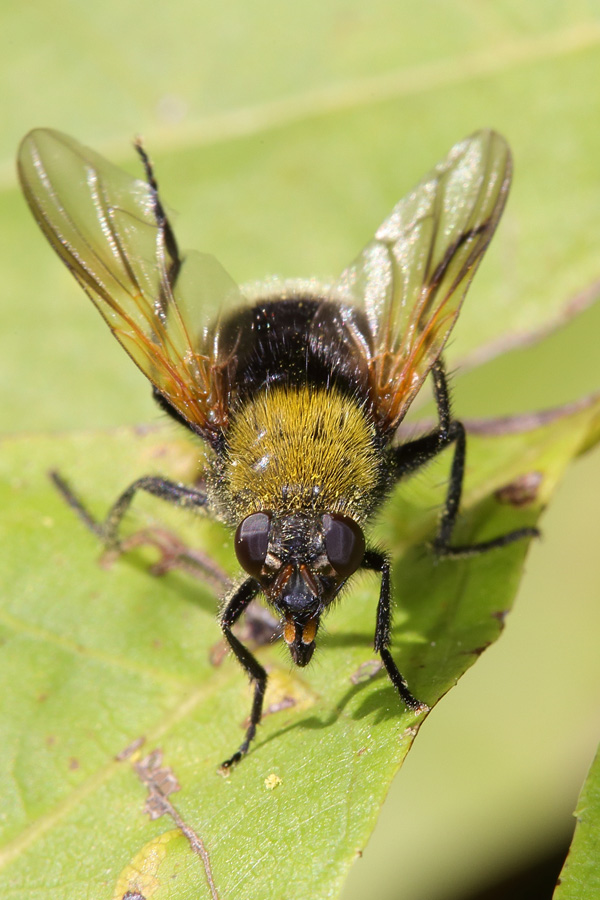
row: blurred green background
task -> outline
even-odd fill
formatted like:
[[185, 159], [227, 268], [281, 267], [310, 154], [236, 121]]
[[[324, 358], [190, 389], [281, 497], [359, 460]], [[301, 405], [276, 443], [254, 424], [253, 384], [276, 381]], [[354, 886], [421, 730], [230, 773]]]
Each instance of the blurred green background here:
[[[140, 133], [154, 159], [164, 197], [172, 209], [181, 244], [214, 253], [240, 284], [273, 274], [333, 277], [356, 255], [397, 200], [458, 140], [479, 127], [492, 126], [506, 135], [515, 155], [515, 182], [503, 224], [475, 281], [449, 349], [452, 366], [502, 338], [516, 339], [556, 321], [600, 293], [600, 7], [594, 2], [443, 2], [416, 4], [407, 0], [230, 4], [177, 0], [159, 9], [131, 0], [98, 4], [35, 1], [26, 5], [4, 1], [1, 36], [0, 229], [2, 252], [2, 328], [0, 334], [0, 427], [4, 433], [91, 429], [158, 419], [145, 380], [131, 364], [39, 234], [16, 187], [13, 162], [19, 139], [34, 125], [63, 129], [133, 171], [136, 163], [129, 141]], [[372, 840], [350, 874], [343, 900], [376, 894], [380, 900], [471, 897], [520, 870], [534, 875], [525, 897], [550, 897], [539, 862], [557, 868], [568, 843], [576, 797], [597, 742], [600, 604], [600, 456], [596, 452], [575, 465], [543, 522], [544, 538], [531, 551], [520, 597], [503, 635], [428, 719], [385, 807]], [[501, 415], [568, 402], [599, 387], [600, 305], [596, 304], [537, 346], [515, 351], [455, 378], [455, 408], [461, 417]], [[548, 701], [532, 707], [525, 685]]]

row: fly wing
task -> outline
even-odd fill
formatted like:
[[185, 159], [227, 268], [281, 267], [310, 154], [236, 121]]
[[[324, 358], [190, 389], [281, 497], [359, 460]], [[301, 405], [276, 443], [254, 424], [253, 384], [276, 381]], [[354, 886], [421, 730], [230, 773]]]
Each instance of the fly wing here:
[[500, 134], [483, 129], [455, 145], [444, 159], [395, 208], [357, 259], [342, 275], [337, 286], [338, 297], [348, 305], [361, 308], [367, 319], [368, 340], [357, 331], [355, 339], [364, 346], [368, 342], [369, 377], [374, 415], [384, 433], [388, 433], [397, 427], [441, 352], [458, 315], [466, 291], [501, 216], [510, 186], [512, 165], [509, 147]]
[[228, 413], [230, 370], [233, 348], [219, 346], [215, 331], [203, 330], [198, 313], [243, 302], [237, 287], [213, 256], [189, 253], [181, 260], [153, 181], [134, 178], [68, 136], [50, 129], [35, 129], [24, 138], [19, 149], [18, 172], [24, 194], [34, 216], [46, 238], [97, 307], [117, 339], [156, 388], [198, 433], [210, 440], [226, 425]]

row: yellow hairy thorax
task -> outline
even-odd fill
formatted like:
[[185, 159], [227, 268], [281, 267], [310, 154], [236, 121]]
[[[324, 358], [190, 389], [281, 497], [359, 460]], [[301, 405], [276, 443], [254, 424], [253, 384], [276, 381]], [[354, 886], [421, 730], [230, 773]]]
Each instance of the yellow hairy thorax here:
[[220, 487], [226, 491], [229, 510], [238, 521], [253, 512], [272, 510], [285, 514], [300, 512], [339, 512], [350, 516], [359, 523], [367, 517], [380, 477], [380, 455], [377, 451], [375, 428], [358, 402], [334, 388], [298, 387], [270, 387], [243, 404], [236, 414], [227, 435], [227, 449], [220, 472]]

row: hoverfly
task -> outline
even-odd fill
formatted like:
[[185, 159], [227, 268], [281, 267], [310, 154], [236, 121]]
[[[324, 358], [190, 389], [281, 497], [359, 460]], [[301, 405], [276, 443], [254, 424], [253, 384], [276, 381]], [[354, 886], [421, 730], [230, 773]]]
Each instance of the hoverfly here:
[[[145, 177], [135, 179], [63, 133], [39, 128], [23, 138], [17, 164], [24, 195], [43, 233], [101, 313], [114, 335], [152, 384], [155, 400], [166, 413], [206, 443], [206, 487], [187, 486], [152, 475], [138, 479], [117, 499], [103, 523], [96, 523], [60, 476], [54, 479], [69, 503], [109, 547], [119, 548], [119, 525], [138, 490], [182, 506], [204, 510], [235, 529], [234, 549], [246, 577], [225, 600], [219, 619], [226, 639], [254, 686], [251, 716], [243, 744], [222, 766], [228, 769], [246, 754], [261, 719], [267, 672], [231, 629], [259, 593], [282, 619], [284, 638], [295, 664], [304, 668], [312, 658], [321, 618], [356, 570], [371, 570], [381, 576], [374, 645], [405, 706], [417, 712], [428, 708], [412, 695], [389, 650], [392, 600], [388, 557], [367, 544], [363, 531], [395, 484], [451, 445], [455, 446], [446, 498], [433, 546], [439, 556], [479, 553], [538, 533], [524, 527], [483, 543], [457, 547], [450, 543], [460, 504], [466, 449], [465, 428], [452, 416], [442, 354], [467, 289], [504, 209], [511, 177], [511, 155], [504, 138], [490, 130], [479, 131], [458, 144], [394, 209], [356, 260], [329, 289], [288, 284], [248, 301], [213, 256], [181, 252], [159, 195], [151, 163], [139, 141], [136, 145]], [[428, 434], [400, 445], [395, 439], [397, 429], [428, 374], [432, 379], [439, 423]], [[216, 310], [208, 324], [201, 316], [206, 307]]]

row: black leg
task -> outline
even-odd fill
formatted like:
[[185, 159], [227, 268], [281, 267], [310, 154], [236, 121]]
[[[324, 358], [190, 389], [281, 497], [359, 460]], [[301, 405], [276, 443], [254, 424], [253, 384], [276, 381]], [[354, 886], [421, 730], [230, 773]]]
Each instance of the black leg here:
[[221, 616], [221, 626], [228, 642], [236, 657], [254, 685], [254, 695], [250, 718], [244, 741], [236, 752], [230, 758], [223, 762], [220, 768], [225, 771], [238, 763], [247, 752], [261, 718], [263, 704], [267, 681], [267, 673], [250, 652], [238, 639], [231, 630], [235, 623], [259, 591], [259, 585], [254, 579], [249, 578], [237, 589], [227, 604]]
[[74, 510], [87, 527], [102, 540], [109, 549], [119, 549], [118, 533], [121, 522], [130, 506], [136, 492], [142, 490], [167, 501], [187, 508], [205, 507], [208, 502], [206, 494], [202, 491], [158, 477], [148, 476], [138, 479], [124, 491], [113, 505], [103, 522], [98, 522], [89, 512], [60, 474], [54, 471], [50, 473], [50, 477], [66, 501]]
[[414, 472], [430, 461], [455, 439], [455, 426], [461, 424], [453, 422], [451, 414], [450, 398], [443, 363], [439, 359], [431, 371], [432, 376], [439, 423], [437, 428], [421, 438], [402, 444], [395, 448], [396, 476], [398, 480]]
[[400, 446], [396, 449], [396, 477], [400, 478], [414, 471], [431, 460], [447, 446], [454, 443], [455, 448], [446, 498], [433, 544], [433, 549], [438, 557], [459, 557], [475, 555], [506, 546], [520, 539], [540, 536], [539, 529], [531, 527], [523, 527], [484, 542], [455, 546], [450, 545], [459, 510], [464, 478], [466, 455], [466, 432], [461, 422], [453, 419], [446, 376], [443, 364], [440, 358], [432, 369], [435, 399], [438, 411], [439, 423], [437, 428], [424, 437]]
[[157, 252], [157, 256], [159, 279], [157, 297], [154, 304], [154, 312], [162, 325], [166, 327], [169, 311], [169, 307], [173, 305], [173, 291], [183, 263], [179, 250], [175, 235], [160, 199], [158, 187], [151, 161], [144, 148], [139, 138], [135, 143], [135, 147], [144, 167], [147, 182], [152, 193], [154, 215], [158, 229], [162, 239], [162, 245]]
[[455, 451], [451, 469], [446, 499], [439, 522], [437, 535], [433, 542], [433, 549], [438, 557], [464, 557], [478, 555], [494, 549], [498, 549], [525, 538], [539, 537], [540, 533], [536, 527], [525, 527], [511, 531], [487, 541], [462, 545], [450, 545], [451, 539], [458, 515], [463, 484], [466, 458], [466, 433], [463, 424], [453, 420], [448, 433], [455, 442]]
[[[166, 274], [170, 291], [174, 288], [182, 263], [175, 235], [160, 199], [158, 185], [150, 159], [143, 146], [140, 139], [137, 139], [134, 146], [143, 164], [148, 184], [152, 192], [154, 204], [154, 213], [157, 224], [163, 238], [164, 246], [170, 258]], [[168, 303], [168, 298], [162, 297], [162, 303]], [[166, 314], [166, 308], [162, 310], [162, 315]]]
[[[139, 139], [135, 143], [135, 147], [144, 167], [147, 182], [151, 190], [153, 201], [153, 210], [156, 223], [162, 238], [163, 253], [158, 253], [158, 267], [160, 274], [157, 299], [154, 305], [154, 312], [162, 325], [166, 327], [170, 308], [174, 302], [173, 296], [177, 280], [184, 261], [181, 257], [173, 229], [160, 199], [158, 185], [150, 159]], [[179, 424], [204, 438], [206, 437], [196, 426], [185, 418], [157, 388], [153, 385], [153, 396], [158, 405]]]
[[374, 650], [380, 654], [389, 677], [404, 703], [412, 710], [416, 712], [428, 711], [429, 706], [415, 698], [409, 689], [406, 681], [398, 669], [389, 650], [391, 639], [392, 602], [390, 576], [390, 564], [385, 555], [373, 550], [368, 549], [365, 553], [361, 568], [381, 573], [381, 584], [379, 600], [377, 610], [377, 617], [374, 644]]

